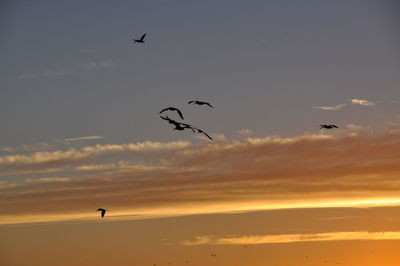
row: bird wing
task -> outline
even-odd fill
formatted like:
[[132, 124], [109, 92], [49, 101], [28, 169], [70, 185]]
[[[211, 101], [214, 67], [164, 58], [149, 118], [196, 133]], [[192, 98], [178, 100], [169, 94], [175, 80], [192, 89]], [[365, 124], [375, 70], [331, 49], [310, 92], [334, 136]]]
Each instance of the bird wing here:
[[101, 213], [101, 217], [103, 218], [105, 214], [106, 210], [102, 210]]
[[184, 118], [182, 112], [180, 110], [175, 108], [182, 120], [184, 120]]
[[195, 101], [189, 101], [188, 104], [196, 103], [195, 102]]
[[170, 110], [170, 107], [166, 108], [160, 111], [159, 114], [163, 113], [165, 111]]
[[214, 108], [210, 103], [206, 102], [205, 103], [205, 104], [213, 108]]
[[169, 121], [169, 119], [165, 117], [161, 116], [159, 117], [164, 120]]
[[140, 39], [140, 41], [143, 41], [145, 37], [147, 34], [148, 33], [146, 33], [142, 35]]
[[198, 129], [198, 132], [203, 134], [209, 138], [211, 140], [212, 140], [214, 139], [210, 137], [207, 133], [200, 129]]

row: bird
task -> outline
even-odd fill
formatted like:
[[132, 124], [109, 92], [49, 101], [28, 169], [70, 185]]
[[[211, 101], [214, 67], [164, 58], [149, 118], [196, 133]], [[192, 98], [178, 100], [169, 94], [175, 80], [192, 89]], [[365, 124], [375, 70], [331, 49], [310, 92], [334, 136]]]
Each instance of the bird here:
[[160, 111], [159, 114], [163, 113], [163, 112], [168, 110], [169, 111], [176, 111], [183, 121], [184, 119], [182, 112], [177, 108], [173, 107], [169, 107], [167, 108], [166, 108]]
[[196, 128], [193, 129], [197, 130], [197, 133], [201, 133], [208, 137], [210, 140], [213, 140], [213, 138], [209, 136], [206, 132], [200, 129]]
[[324, 129], [323, 128], [327, 129], [340, 128], [338, 126], [334, 125], [330, 125], [322, 124], [324, 125], [320, 125], [320, 129]]
[[147, 34], [148, 33], [146, 33], [142, 35], [140, 39], [134, 39], [132, 40], [136, 43], [145, 43], [144, 39]]
[[189, 101], [188, 104], [199, 105], [207, 105], [213, 108], [214, 108], [210, 103], [203, 101], [199, 101], [195, 100], [197, 101]]
[[102, 208], [98, 208], [97, 211], [101, 211], [101, 217], [103, 218], [105, 214], [106, 210]]

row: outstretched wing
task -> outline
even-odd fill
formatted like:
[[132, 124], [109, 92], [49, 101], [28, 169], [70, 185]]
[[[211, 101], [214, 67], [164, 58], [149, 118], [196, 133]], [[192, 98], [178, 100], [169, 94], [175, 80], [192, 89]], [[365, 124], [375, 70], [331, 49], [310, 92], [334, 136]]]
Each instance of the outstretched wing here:
[[181, 118], [183, 121], [184, 119], [182, 112], [178, 109], [176, 109], [176, 110]]
[[205, 104], [213, 108], [214, 108], [210, 103], [206, 102], [205, 103]]
[[211, 141], [212, 140], [214, 139], [210, 137], [207, 133], [200, 129], [198, 129], [198, 133], [201, 133], [208, 137]]
[[170, 110], [170, 107], [166, 108], [160, 111], [159, 114], [163, 113], [165, 111]]
[[140, 41], [143, 41], [145, 37], [147, 34], [148, 33], [146, 33], [142, 35], [140, 39]]
[[101, 212], [101, 217], [103, 218], [105, 214], [106, 210], [103, 209]]
[[189, 101], [188, 104], [196, 103], [195, 102], [195, 101]]

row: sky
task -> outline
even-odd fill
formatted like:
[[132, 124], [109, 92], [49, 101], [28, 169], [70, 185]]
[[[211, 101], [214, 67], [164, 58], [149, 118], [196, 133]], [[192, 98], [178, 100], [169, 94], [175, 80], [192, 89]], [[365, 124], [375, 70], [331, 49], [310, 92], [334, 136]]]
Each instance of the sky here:
[[[395, 0], [300, 1], [105, 1], [59, 1], [1, 1], [0, 8], [0, 234], [0, 265], [252, 265], [363, 265], [399, 265], [400, 225], [400, 59], [399, 5]], [[178, 131], [160, 117], [159, 111], [170, 106], [179, 108], [184, 116], [183, 122], [197, 126], [212, 136], [212, 140], [190, 130]], [[209, 101], [213, 107], [187, 104], [192, 100]], [[140, 44], [131, 41], [145, 33], [145, 43]], [[338, 129], [320, 129], [321, 124], [335, 124]], [[100, 207], [107, 209], [104, 219], [95, 210]], [[170, 118], [181, 121], [175, 112], [165, 112]]]

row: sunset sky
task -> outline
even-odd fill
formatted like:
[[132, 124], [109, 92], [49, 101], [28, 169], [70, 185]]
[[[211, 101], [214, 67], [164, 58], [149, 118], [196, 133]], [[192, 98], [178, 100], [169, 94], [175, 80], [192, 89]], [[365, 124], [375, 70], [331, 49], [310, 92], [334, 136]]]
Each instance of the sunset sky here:
[[[0, 2], [0, 266], [100, 265], [291, 266], [295, 265], [400, 266], [400, 5], [396, 0], [284, 1], [62, 1], [7, 1]], [[183, 111], [184, 123], [195, 125], [208, 133], [214, 140], [188, 130], [176, 131], [157, 113], [170, 105]], [[191, 100], [209, 101], [215, 108], [187, 104]], [[146, 32], [145, 44], [134, 44], [131, 38], [138, 38]], [[339, 129], [320, 129], [320, 124], [336, 124]], [[99, 208], [107, 209], [105, 218], [95, 211]], [[181, 121], [175, 112], [168, 112], [169, 117]]]

